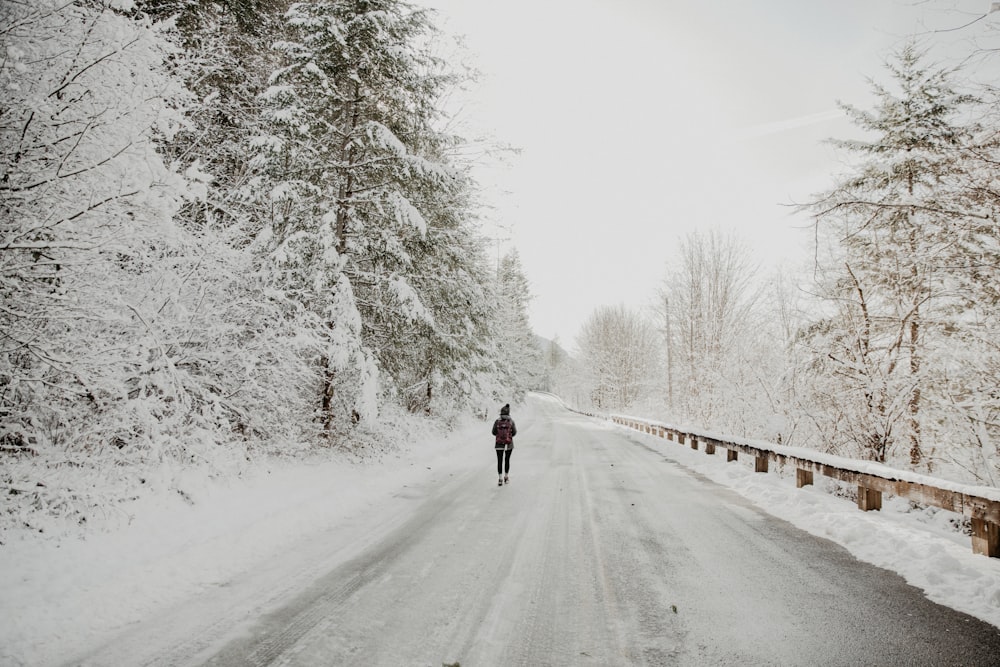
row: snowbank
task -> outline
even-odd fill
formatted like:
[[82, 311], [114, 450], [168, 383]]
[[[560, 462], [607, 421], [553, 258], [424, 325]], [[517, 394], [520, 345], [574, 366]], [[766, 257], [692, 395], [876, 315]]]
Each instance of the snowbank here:
[[462, 444], [489, 441], [488, 425], [472, 421], [446, 438], [430, 435], [406, 444], [406, 450], [385, 454], [379, 462], [360, 463], [343, 458], [307, 461], [274, 461], [244, 474], [241, 479], [211, 480], [193, 472], [178, 485], [185, 494], [165, 490], [129, 505], [126, 518], [111, 517], [106, 531], [93, 530], [86, 539], [78, 539], [75, 529], [59, 534], [7, 531], [0, 557], [0, 666], [60, 664], [91, 651], [136, 623], [218, 586], [228, 586], [232, 578], [276, 559], [288, 558], [289, 546], [318, 531], [329, 530], [415, 481], [470, 465], [471, 448]]

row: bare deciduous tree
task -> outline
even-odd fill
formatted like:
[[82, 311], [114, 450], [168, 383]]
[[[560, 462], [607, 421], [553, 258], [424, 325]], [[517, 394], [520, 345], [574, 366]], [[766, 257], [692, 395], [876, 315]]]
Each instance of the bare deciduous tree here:
[[601, 307], [585, 322], [578, 337], [578, 342], [584, 366], [590, 376], [591, 399], [594, 406], [602, 409], [623, 410], [635, 404], [644, 394], [648, 393], [658, 368], [659, 338], [654, 326], [641, 315], [620, 305]]
[[660, 292], [660, 305], [664, 328], [668, 375], [666, 393], [672, 418], [692, 421], [709, 427], [736, 429], [742, 433], [758, 430], [747, 415], [760, 411], [756, 408], [748, 408], [746, 394], [759, 394], [761, 373], [770, 374], [770, 369], [761, 368], [761, 347], [764, 321], [759, 312], [761, 288], [757, 283], [757, 267], [748, 248], [733, 237], [713, 231], [706, 234], [692, 233], [682, 241]]

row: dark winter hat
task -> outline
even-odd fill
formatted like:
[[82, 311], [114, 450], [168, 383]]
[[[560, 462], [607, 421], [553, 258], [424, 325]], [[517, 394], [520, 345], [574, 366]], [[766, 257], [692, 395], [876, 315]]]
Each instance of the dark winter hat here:
[[500, 410], [500, 414], [503, 415], [509, 415], [510, 413], [510, 408], [509, 404], [505, 404]]

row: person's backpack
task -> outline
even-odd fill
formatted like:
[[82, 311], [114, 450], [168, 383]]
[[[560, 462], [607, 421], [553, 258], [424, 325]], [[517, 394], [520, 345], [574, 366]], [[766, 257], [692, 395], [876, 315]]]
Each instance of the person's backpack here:
[[499, 419], [497, 423], [496, 440], [496, 444], [501, 445], [507, 445], [512, 444], [512, 422], [508, 419]]

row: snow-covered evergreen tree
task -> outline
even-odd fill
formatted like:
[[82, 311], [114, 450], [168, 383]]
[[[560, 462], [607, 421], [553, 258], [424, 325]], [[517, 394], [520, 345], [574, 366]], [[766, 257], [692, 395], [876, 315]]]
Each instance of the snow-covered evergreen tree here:
[[529, 321], [528, 306], [532, 297], [528, 280], [524, 273], [519, 255], [515, 249], [502, 257], [497, 268], [496, 290], [492, 307], [493, 311], [491, 321], [496, 342], [497, 378], [496, 394], [498, 399], [520, 401], [528, 390], [541, 388], [544, 382], [544, 363], [542, 352]]
[[280, 55], [269, 49], [288, 3], [281, 0], [261, 0], [177, 2], [173, 0], [143, 0], [137, 4], [145, 16], [167, 27], [164, 32], [178, 47], [172, 64], [192, 92], [182, 129], [161, 149], [166, 157], [197, 179], [198, 196], [183, 204], [174, 219], [197, 243], [188, 257], [188, 282], [198, 287], [188, 295], [175, 337], [185, 340], [183, 367], [188, 369], [206, 403], [213, 404], [214, 440], [224, 443], [236, 439], [256, 449], [288, 451], [293, 444], [310, 442], [310, 390], [318, 383], [313, 358], [320, 343], [307, 330], [288, 325], [286, 304], [269, 290], [251, 250], [266, 214], [258, 199], [247, 191], [249, 138], [258, 135], [264, 122], [257, 100]]
[[[475, 313], [484, 307], [485, 275], [478, 243], [470, 228], [469, 177], [448, 155], [459, 140], [440, 131], [440, 98], [457, 79], [431, 52], [436, 33], [427, 11], [396, 0], [295, 2], [286, 14], [287, 37], [275, 45], [286, 59], [263, 96], [272, 130], [253, 139], [260, 176], [250, 184], [271, 203], [266, 229], [256, 243], [268, 255], [277, 288], [313, 319], [312, 329], [327, 340], [318, 361], [323, 370], [319, 418], [326, 428], [375, 415], [380, 393], [399, 396], [411, 409], [430, 409], [437, 386], [453, 398], [471, 394], [474, 369], [482, 364], [490, 334]], [[465, 308], [455, 311], [455, 297]]]
[[487, 379], [495, 373], [496, 363], [492, 342], [495, 335], [490, 323], [491, 272], [485, 260], [482, 240], [469, 225], [469, 205], [464, 203], [465, 196], [460, 193], [449, 201], [437, 196], [421, 202], [423, 210], [428, 211], [426, 235], [411, 240], [406, 247], [412, 261], [408, 286], [414, 290], [427, 311], [424, 317], [406, 316], [406, 304], [415, 302], [396, 293], [385, 294], [384, 308], [372, 310], [391, 314], [373, 322], [370, 335], [382, 351], [381, 366], [392, 380], [402, 402], [412, 411], [419, 410], [441, 416], [468, 412], [481, 406], [491, 391]]
[[927, 64], [926, 54], [909, 42], [887, 66], [895, 89], [875, 84], [876, 107], [868, 112], [844, 105], [846, 112], [871, 139], [836, 142], [860, 159], [852, 173], [812, 206], [821, 240], [816, 275], [826, 314], [802, 332], [801, 341], [813, 351], [806, 370], [813, 379], [812, 401], [821, 436], [835, 448], [878, 461], [905, 462], [914, 467], [931, 468], [962, 434], [955, 420], [957, 406], [967, 400], [974, 367], [983, 368], [981, 355], [996, 356], [980, 344], [975, 352], [970, 346], [983, 304], [968, 299], [961, 287], [975, 281], [968, 268], [976, 265], [984, 247], [996, 246], [996, 226], [981, 227], [993, 214], [969, 202], [967, 173], [981, 129], [967, 119], [976, 100], [959, 90], [956, 71]]

